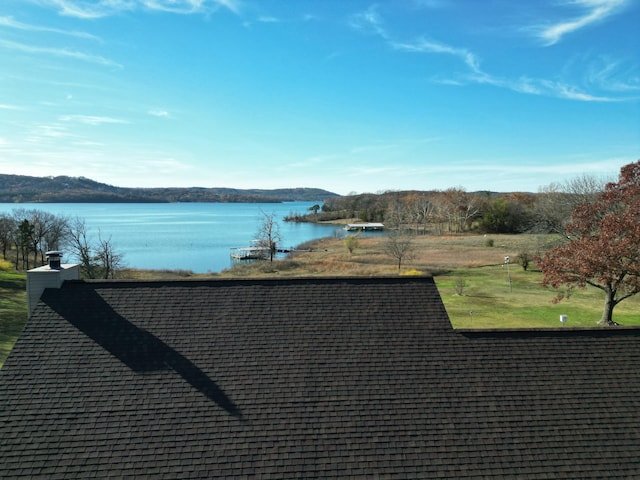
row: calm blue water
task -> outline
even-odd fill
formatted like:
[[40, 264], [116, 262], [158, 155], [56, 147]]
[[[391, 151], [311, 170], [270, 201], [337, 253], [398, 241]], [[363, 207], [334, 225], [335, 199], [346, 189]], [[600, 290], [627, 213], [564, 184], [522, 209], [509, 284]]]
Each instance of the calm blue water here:
[[[248, 246], [256, 237], [265, 214], [274, 214], [278, 221], [281, 240], [279, 248], [291, 248], [310, 240], [334, 235], [339, 228], [335, 226], [285, 222], [281, 219], [292, 213], [307, 213], [307, 208], [319, 202], [289, 202], [280, 204], [230, 203], [116, 204], [0, 204], [0, 212], [9, 213], [16, 209], [37, 209], [72, 218], [79, 217], [83, 218], [91, 237], [96, 239], [99, 232], [103, 239], [111, 238], [115, 251], [124, 255], [124, 264], [128, 267], [144, 269], [178, 269], [191, 270], [198, 273], [218, 272], [231, 266], [230, 251], [232, 247]], [[66, 255], [62, 261], [69, 262], [75, 260]]]

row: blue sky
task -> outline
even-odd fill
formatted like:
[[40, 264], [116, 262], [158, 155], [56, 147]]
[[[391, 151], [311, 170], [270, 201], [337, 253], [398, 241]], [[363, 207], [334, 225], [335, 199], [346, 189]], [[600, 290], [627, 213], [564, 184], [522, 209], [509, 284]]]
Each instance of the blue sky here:
[[529, 191], [581, 175], [615, 177], [621, 166], [640, 159], [640, 0], [386, 0], [377, 2], [346, 0], [5, 0], [0, 5], [0, 174], [83, 176], [118, 186], [185, 186], [255, 188], [316, 187], [342, 194], [412, 189], [426, 190], [462, 187], [467, 190]]

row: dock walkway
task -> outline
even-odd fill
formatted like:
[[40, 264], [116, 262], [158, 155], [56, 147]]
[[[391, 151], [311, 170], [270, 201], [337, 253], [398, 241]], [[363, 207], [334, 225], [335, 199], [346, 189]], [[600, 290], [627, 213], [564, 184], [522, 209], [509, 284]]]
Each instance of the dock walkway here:
[[379, 231], [384, 230], [384, 225], [381, 223], [374, 223], [368, 222], [370, 223], [354, 223], [345, 225], [344, 229], [348, 231]]

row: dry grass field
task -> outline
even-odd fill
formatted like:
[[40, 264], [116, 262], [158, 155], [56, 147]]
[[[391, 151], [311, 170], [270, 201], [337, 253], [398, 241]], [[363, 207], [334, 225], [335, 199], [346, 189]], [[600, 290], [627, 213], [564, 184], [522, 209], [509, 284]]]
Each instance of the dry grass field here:
[[527, 252], [532, 255], [540, 251], [553, 242], [556, 237], [548, 235], [464, 235], [428, 236], [412, 236], [411, 258], [404, 260], [399, 273], [396, 260], [384, 252], [385, 236], [371, 236], [359, 238], [359, 246], [350, 254], [345, 246], [344, 239], [332, 238], [321, 239], [302, 246], [301, 249], [312, 248], [310, 252], [295, 253], [288, 258], [269, 265], [265, 262], [255, 262], [251, 264], [239, 265], [224, 271], [223, 275], [239, 276], [269, 274], [276, 272], [280, 275], [394, 275], [406, 273], [411, 270], [416, 270], [422, 273], [435, 276], [452, 270], [503, 264], [505, 256], [509, 256], [513, 262], [520, 253]]

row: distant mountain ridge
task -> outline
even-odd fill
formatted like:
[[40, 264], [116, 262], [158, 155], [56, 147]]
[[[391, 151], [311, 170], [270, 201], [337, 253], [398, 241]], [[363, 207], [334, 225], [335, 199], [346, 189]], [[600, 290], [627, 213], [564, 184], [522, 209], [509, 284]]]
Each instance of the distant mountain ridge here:
[[0, 174], [0, 203], [170, 203], [183, 202], [238, 203], [276, 203], [288, 201], [321, 201], [328, 198], [341, 196], [335, 193], [316, 188], [256, 189], [212, 188], [196, 187], [180, 188], [176, 187], [156, 188], [129, 188], [112, 186], [83, 177], [58, 176], [54, 177], [37, 177], [17, 175]]

